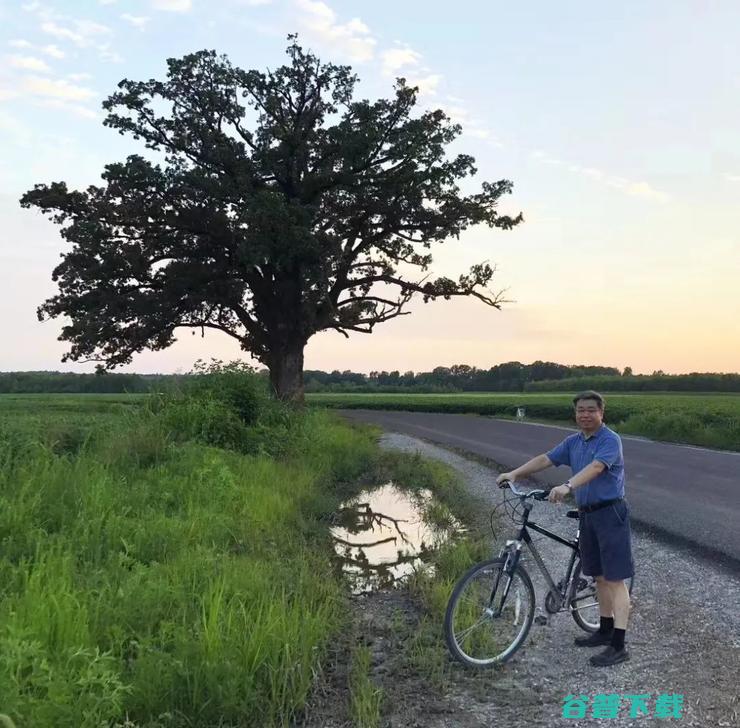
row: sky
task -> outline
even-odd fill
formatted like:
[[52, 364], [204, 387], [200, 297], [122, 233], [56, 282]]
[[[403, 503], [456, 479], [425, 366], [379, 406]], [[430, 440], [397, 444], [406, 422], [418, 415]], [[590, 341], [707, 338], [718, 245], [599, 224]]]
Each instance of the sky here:
[[[35, 308], [56, 290], [50, 274], [68, 245], [38, 211], [20, 209], [17, 199], [36, 183], [64, 180], [73, 188], [98, 183], [104, 165], [143, 150], [139, 143], [102, 126], [101, 103], [122, 79], [164, 78], [167, 59], [208, 47], [226, 54], [236, 66], [263, 70], [283, 64], [287, 33], [294, 33], [323, 60], [352, 65], [361, 80], [356, 92], [361, 99], [389, 96], [398, 75], [419, 86], [422, 108], [442, 108], [464, 128], [453, 149], [474, 155], [479, 173], [474, 181], [512, 179], [515, 191], [501, 201], [501, 212], [524, 215], [524, 222], [512, 231], [477, 227], [434, 248], [433, 274], [456, 277], [484, 259], [498, 268], [491, 287], [510, 299], [501, 312], [469, 298], [410, 305], [411, 314], [378, 326], [372, 334], [324, 332], [311, 338], [304, 353], [306, 369], [417, 371], [463, 363], [483, 368], [511, 360], [632, 367], [635, 372], [740, 371], [740, 42], [740, 4], [732, 0], [587, 2], [407, 1], [221, 0], [108, 0], [29, 2], [0, 0], [0, 318], [3, 328], [0, 371], [29, 370], [92, 371], [94, 364], [60, 363], [68, 344], [57, 341], [62, 321], [37, 322]], [[162, 352], [141, 352], [122, 371], [155, 372], [188, 371], [197, 358], [248, 359], [235, 343], [219, 332], [196, 333], [182, 329], [174, 346]]]

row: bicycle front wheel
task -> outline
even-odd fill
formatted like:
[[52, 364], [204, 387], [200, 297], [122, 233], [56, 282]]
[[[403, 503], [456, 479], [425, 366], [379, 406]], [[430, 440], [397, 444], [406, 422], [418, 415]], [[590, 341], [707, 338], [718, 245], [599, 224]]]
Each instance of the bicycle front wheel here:
[[[582, 574], [580, 558], [575, 566], [568, 601], [574, 621], [586, 632], [597, 632], [600, 626], [600, 613], [595, 578]], [[631, 596], [634, 576], [625, 581]]]
[[455, 586], [447, 606], [444, 624], [445, 639], [452, 655], [467, 667], [476, 668], [490, 667], [506, 662], [524, 642], [533, 621], [535, 608], [535, 594], [531, 579], [520, 564], [511, 576], [503, 570], [507, 559], [501, 558], [480, 563], [472, 567]]

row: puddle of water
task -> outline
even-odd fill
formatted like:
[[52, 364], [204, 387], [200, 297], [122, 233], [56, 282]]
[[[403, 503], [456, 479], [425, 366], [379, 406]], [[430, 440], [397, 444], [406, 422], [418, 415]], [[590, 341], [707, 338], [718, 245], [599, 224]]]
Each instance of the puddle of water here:
[[426, 562], [433, 551], [450, 538], [464, 529], [434, 497], [430, 490], [422, 490], [415, 493], [403, 491], [389, 483], [375, 489], [363, 492], [339, 509], [332, 532], [337, 563], [350, 582], [353, 593], [358, 594], [393, 585], [420, 568], [431, 568]]

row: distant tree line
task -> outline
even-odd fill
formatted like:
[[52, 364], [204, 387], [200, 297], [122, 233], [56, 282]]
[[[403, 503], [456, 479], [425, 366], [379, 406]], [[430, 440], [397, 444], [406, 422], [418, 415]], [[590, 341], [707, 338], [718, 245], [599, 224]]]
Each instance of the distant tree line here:
[[649, 375], [577, 377], [554, 380], [554, 379], [531, 382], [526, 385], [525, 391], [538, 392], [575, 391], [590, 389], [606, 392], [622, 392], [661, 391], [684, 392], [740, 392], [740, 373], [693, 373], [682, 375], [656, 374]]
[[455, 365], [451, 367], [438, 367], [429, 372], [415, 373], [411, 371], [372, 372], [368, 375], [347, 371], [341, 372], [336, 370], [330, 373], [312, 370], [306, 370], [306, 392], [313, 392], [477, 392], [489, 391], [511, 392], [578, 391], [591, 388], [606, 392], [635, 391], [665, 391], [740, 392], [740, 374], [695, 373], [683, 375], [669, 375], [659, 370], [650, 375], [634, 375], [628, 366], [621, 374], [618, 368], [582, 365], [568, 366], [550, 362], [537, 361], [528, 365], [517, 362], [507, 362], [488, 369], [480, 369], [466, 365]]
[[457, 364], [450, 367], [437, 367], [429, 372], [372, 371], [369, 375], [348, 371], [327, 373], [322, 371], [310, 370], [305, 371], [305, 386], [307, 392], [332, 391], [371, 391], [388, 392], [397, 391], [430, 392], [505, 391], [524, 391], [527, 383], [544, 379], [558, 380], [566, 377], [604, 375], [619, 375], [619, 370], [613, 367], [585, 366], [567, 366], [551, 362], [537, 361], [528, 365], [517, 362], [507, 362], [484, 370], [464, 364]]
[[[551, 392], [596, 389], [604, 392], [643, 391], [714, 392], [740, 392], [740, 374], [698, 373], [671, 376], [659, 370], [650, 375], [634, 375], [629, 367], [621, 372], [617, 368], [584, 365], [568, 366], [550, 362], [537, 361], [531, 364], [508, 362], [486, 369], [459, 364], [448, 367], [437, 367], [429, 372], [372, 371], [369, 375], [350, 371], [333, 371], [309, 370], [305, 371], [305, 391], [310, 392], [415, 392], [419, 393], [470, 392]], [[38, 372], [0, 372], [0, 393], [142, 393], [159, 390], [177, 380], [187, 378], [187, 374], [121, 374], [109, 373], [83, 374], [42, 371]], [[260, 374], [267, 376], [266, 369]]]

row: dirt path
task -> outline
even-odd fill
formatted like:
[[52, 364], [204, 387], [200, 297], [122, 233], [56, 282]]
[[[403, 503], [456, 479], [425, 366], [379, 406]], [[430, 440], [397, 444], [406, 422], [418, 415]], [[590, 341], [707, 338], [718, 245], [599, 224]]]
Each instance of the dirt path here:
[[[568, 614], [548, 615], [547, 625], [534, 624], [526, 644], [507, 665], [493, 671], [475, 673], [453, 664], [452, 677], [437, 686], [409, 670], [404, 637], [414, 633], [421, 615], [404, 590], [384, 591], [356, 598], [356, 637], [369, 645], [373, 656], [373, 680], [384, 689], [384, 708], [380, 726], [395, 727], [417, 726], [427, 728], [490, 726], [521, 728], [528, 726], [637, 726], [666, 721], [656, 717], [656, 701], [660, 695], [683, 695], [681, 718], [675, 724], [702, 728], [740, 726], [740, 705], [737, 694], [740, 677], [740, 585], [737, 580], [684, 552], [637, 533], [633, 542], [637, 571], [631, 620], [626, 639], [632, 660], [611, 668], [592, 668], [587, 659], [595, 650], [574, 647], [572, 639], [582, 633]], [[493, 505], [504, 495], [495, 485], [496, 469], [406, 435], [388, 434], [382, 437], [380, 446], [423, 454], [446, 462], [458, 471], [473, 494]], [[352, 724], [346, 711], [334, 709], [345, 669], [340, 649], [328, 682], [337, 681], [335, 696], [328, 688], [323, 706], [306, 725], [338, 728]], [[594, 697], [607, 694], [648, 696], [648, 714], [630, 718], [629, 702], [622, 697], [618, 718], [593, 718]], [[538, 503], [534, 512], [536, 521], [565, 535], [575, 530], [575, 523], [563, 517], [566, 508]], [[585, 718], [563, 718], [564, 698], [569, 694], [586, 696], [588, 707]], [[536, 543], [548, 566], [563, 563], [563, 547], [544, 538]], [[539, 615], [544, 615], [542, 605], [546, 588], [531, 558], [526, 565], [536, 587]]]

